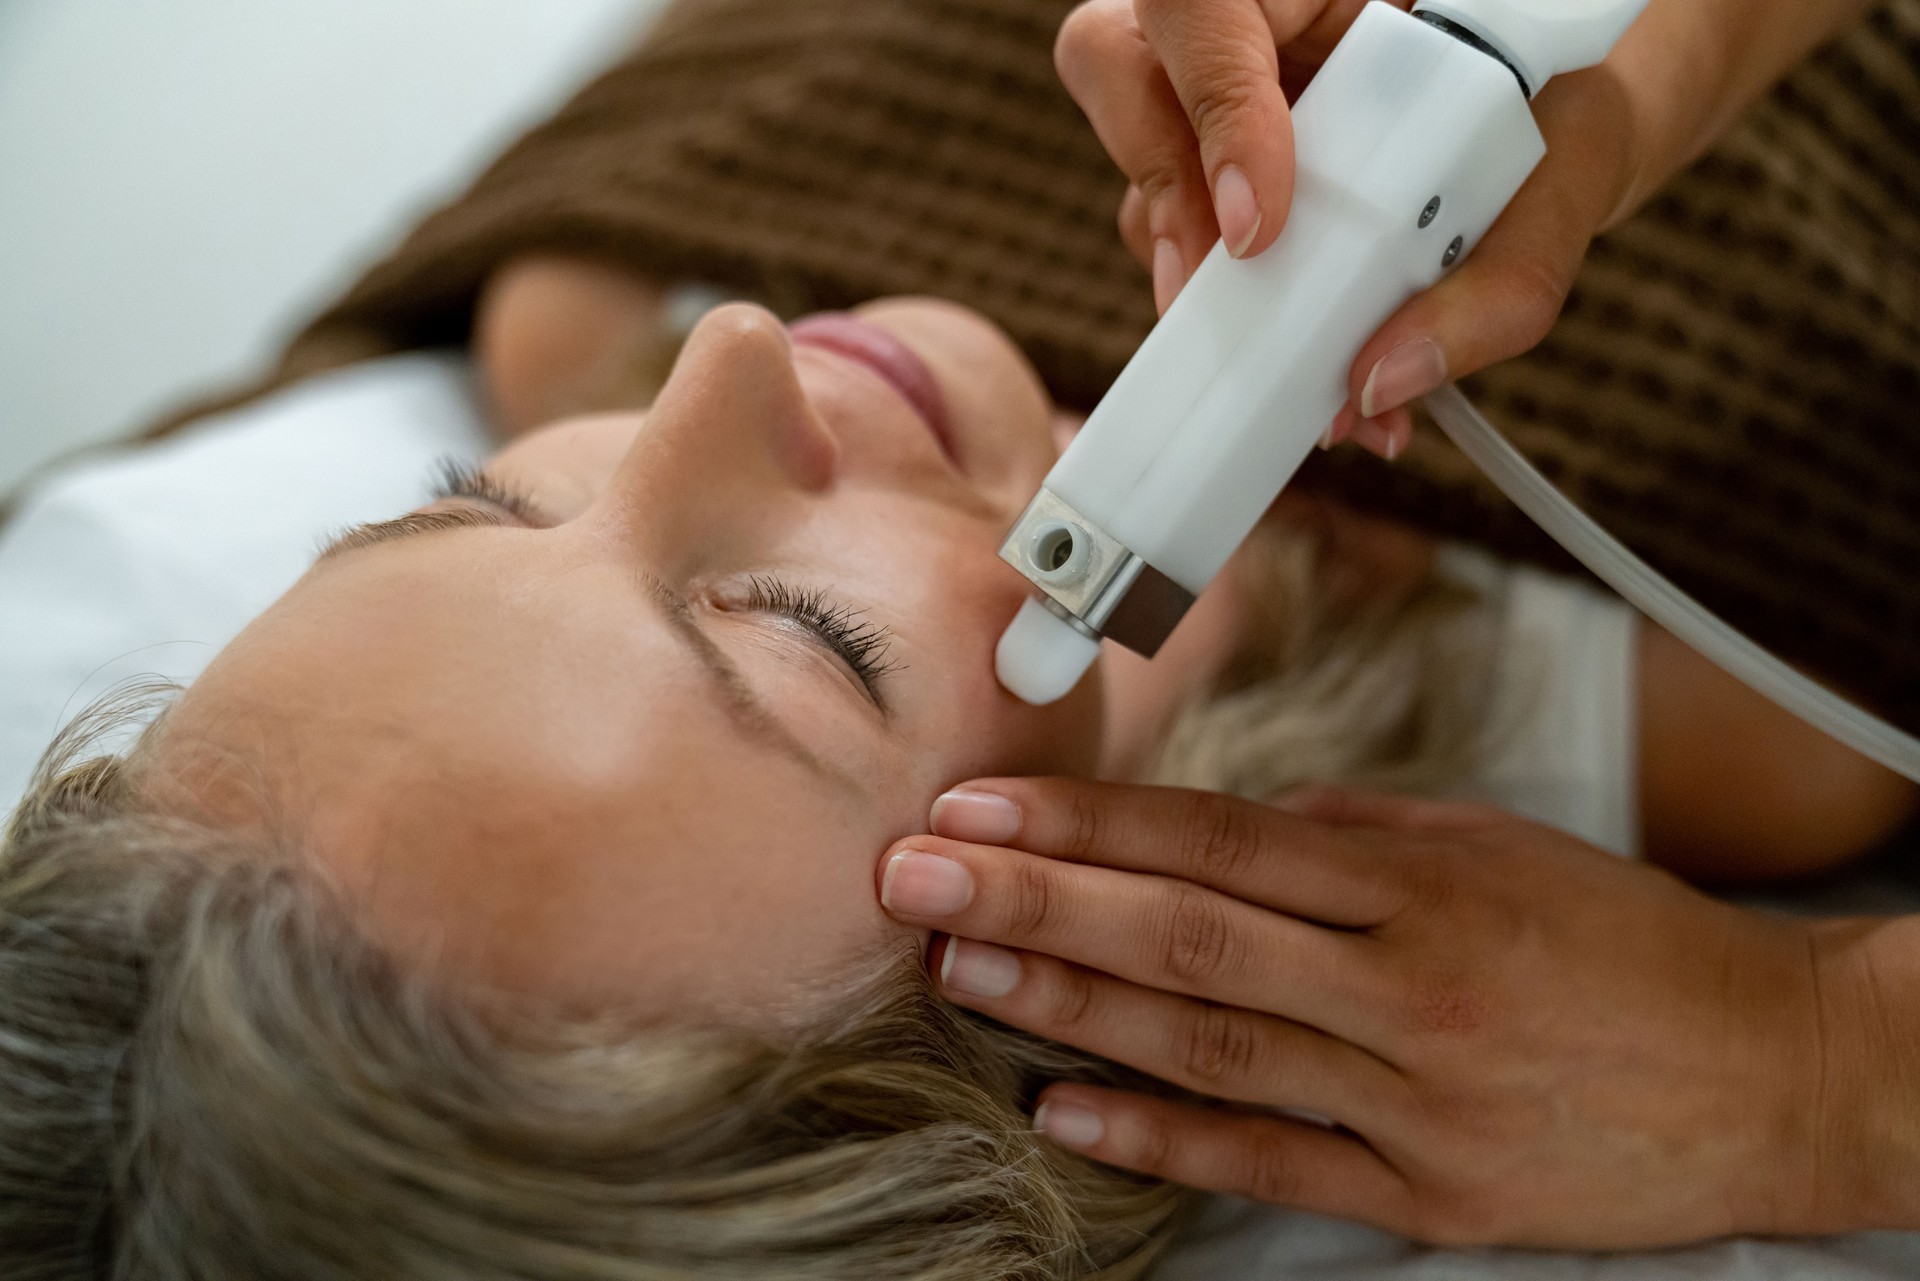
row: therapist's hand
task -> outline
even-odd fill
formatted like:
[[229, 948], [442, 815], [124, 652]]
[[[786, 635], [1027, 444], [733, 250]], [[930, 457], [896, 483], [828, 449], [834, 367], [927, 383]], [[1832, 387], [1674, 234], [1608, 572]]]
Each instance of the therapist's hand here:
[[[1063, 1083], [1047, 1091], [1037, 1123], [1054, 1140], [1101, 1160], [1196, 1186], [1359, 1220], [1428, 1241], [1598, 1248], [1659, 1245], [1731, 1233], [1813, 1233], [1900, 1219], [1884, 1193], [1912, 1173], [1890, 1156], [1913, 1132], [1888, 1122], [1904, 1092], [1868, 1084], [1871, 967], [1861, 961], [1876, 924], [1775, 921], [1706, 898], [1661, 871], [1609, 856], [1561, 833], [1483, 808], [1316, 789], [1275, 808], [1200, 793], [1063, 780], [988, 780], [947, 795], [934, 808], [935, 835], [903, 839], [880, 863], [882, 901], [897, 919], [949, 935], [932, 956], [944, 993], [973, 1010], [1129, 1065], [1232, 1108]], [[1275, 1108], [1332, 1119], [1337, 1129], [1273, 1113]]]
[[[1412, 435], [1407, 404], [1446, 382], [1527, 350], [1551, 329], [1593, 236], [1628, 215], [1668, 177], [1703, 151], [1754, 98], [1864, 7], [1863, 0], [1651, 0], [1647, 10], [1602, 66], [1553, 79], [1536, 97], [1533, 108], [1548, 146], [1547, 158], [1466, 262], [1441, 284], [1409, 301], [1363, 348], [1349, 371], [1350, 401], [1332, 425], [1332, 440], [1347, 437], [1391, 459]], [[1131, 185], [1120, 214], [1123, 237], [1151, 272], [1162, 311], [1218, 238], [1238, 257], [1264, 251], [1284, 226], [1292, 197], [1294, 153], [1288, 105], [1364, 6], [1361, 0], [1088, 0], [1068, 17], [1055, 48], [1058, 72]]]

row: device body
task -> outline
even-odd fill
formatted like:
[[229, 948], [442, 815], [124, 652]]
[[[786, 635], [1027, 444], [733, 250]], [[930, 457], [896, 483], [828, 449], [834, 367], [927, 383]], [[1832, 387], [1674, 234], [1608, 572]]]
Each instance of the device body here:
[[[1453, 21], [1472, 0], [1456, 0], [1439, 22], [1376, 0], [1364, 9], [1293, 108], [1297, 174], [1293, 204], [1278, 242], [1254, 259], [1234, 260], [1217, 244], [1056, 464], [1001, 548], [1001, 555], [1040, 589], [1002, 639], [996, 662], [1002, 684], [1031, 703], [1063, 697], [1091, 663], [1104, 636], [1150, 657], [1294, 475], [1347, 399], [1347, 371], [1362, 345], [1407, 298], [1432, 285], [1471, 251], [1546, 153], [1518, 67]], [[1585, 31], [1580, 66], [1601, 58], [1641, 7], [1641, 0], [1588, 0], [1587, 20], [1606, 19], [1607, 31]], [[1553, 60], [1528, 46], [1534, 65]], [[1480, 0], [1498, 10], [1517, 0]]]

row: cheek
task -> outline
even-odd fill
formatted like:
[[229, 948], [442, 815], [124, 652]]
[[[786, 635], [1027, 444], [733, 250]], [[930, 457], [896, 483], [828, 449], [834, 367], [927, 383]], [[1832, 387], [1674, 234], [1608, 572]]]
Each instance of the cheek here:
[[943, 646], [943, 682], [952, 686], [947, 698], [951, 712], [970, 732], [953, 736], [955, 743], [969, 749], [964, 758], [948, 762], [956, 776], [994, 773], [1091, 775], [1098, 758], [1103, 722], [1103, 697], [1098, 663], [1067, 698], [1045, 707], [1032, 707], [1002, 688], [994, 674], [994, 651], [1001, 634], [1030, 593], [1027, 584], [989, 550], [978, 557], [954, 558], [944, 576], [945, 586], [922, 619], [937, 624], [928, 630], [929, 643]]
[[1043, 774], [1089, 777], [1094, 774], [1100, 751], [1105, 714], [1098, 663], [1067, 697], [1045, 707], [1030, 707], [992, 681], [981, 701], [991, 701], [990, 715], [996, 721], [997, 759], [976, 766], [968, 773]]
[[943, 787], [968, 777], [1002, 774], [1091, 774], [1099, 755], [1103, 704], [1097, 666], [1066, 699], [1042, 709], [1029, 706], [1001, 688], [993, 672], [994, 651], [1000, 635], [1029, 594], [1027, 584], [996, 556], [1002, 527], [941, 508], [903, 506], [883, 514], [876, 509], [863, 521], [845, 523], [813, 550], [842, 573], [847, 589], [872, 604], [873, 615], [890, 623], [899, 636], [891, 657], [901, 665], [897, 683], [920, 757], [912, 769], [914, 788]]

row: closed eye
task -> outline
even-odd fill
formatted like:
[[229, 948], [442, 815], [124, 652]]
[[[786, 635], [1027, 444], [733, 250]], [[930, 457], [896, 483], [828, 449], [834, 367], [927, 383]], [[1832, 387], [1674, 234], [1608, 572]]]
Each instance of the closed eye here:
[[796, 588], [777, 578], [757, 575], [750, 578], [746, 606], [781, 615], [808, 629], [843, 661], [857, 677], [874, 703], [886, 710], [879, 688], [882, 678], [898, 667], [887, 658], [892, 638], [888, 628], [866, 621], [855, 608], [833, 603], [822, 590]]
[[[440, 465], [430, 491], [433, 501], [460, 505], [427, 510], [350, 529], [329, 542], [319, 555], [321, 561], [393, 539], [449, 529], [496, 527], [551, 528], [559, 523], [527, 492], [508, 486], [479, 467], [448, 459]], [[777, 615], [800, 626], [850, 670], [868, 699], [885, 715], [890, 710], [880, 688], [883, 678], [900, 667], [887, 658], [893, 636], [887, 627], [866, 621], [855, 607], [835, 603], [820, 589], [799, 588], [773, 576], [752, 576], [745, 601], [747, 608]]]
[[435, 500], [467, 499], [493, 506], [531, 527], [545, 528], [557, 523], [548, 517], [535, 500], [524, 491], [505, 484], [480, 467], [449, 459], [440, 463], [432, 491]]
[[491, 527], [549, 528], [558, 523], [524, 492], [506, 486], [478, 467], [448, 460], [441, 463], [429, 490], [432, 502], [460, 502], [459, 506], [416, 512], [390, 520], [368, 523], [350, 528], [328, 541], [318, 555], [319, 562], [398, 538], [446, 530]]

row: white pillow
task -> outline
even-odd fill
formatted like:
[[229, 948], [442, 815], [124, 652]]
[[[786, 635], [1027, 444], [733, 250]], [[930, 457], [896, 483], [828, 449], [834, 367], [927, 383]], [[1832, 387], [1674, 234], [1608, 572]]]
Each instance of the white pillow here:
[[471, 462], [491, 451], [490, 437], [464, 357], [434, 354], [393, 357], [313, 378], [256, 404], [205, 420], [172, 439], [79, 464], [40, 483], [0, 534], [0, 809], [14, 806], [55, 732], [102, 694], [130, 680], [153, 676], [184, 683], [303, 573], [323, 540], [347, 525], [398, 515], [421, 502], [436, 462], [451, 457]]

